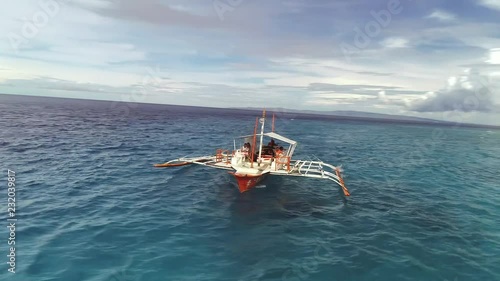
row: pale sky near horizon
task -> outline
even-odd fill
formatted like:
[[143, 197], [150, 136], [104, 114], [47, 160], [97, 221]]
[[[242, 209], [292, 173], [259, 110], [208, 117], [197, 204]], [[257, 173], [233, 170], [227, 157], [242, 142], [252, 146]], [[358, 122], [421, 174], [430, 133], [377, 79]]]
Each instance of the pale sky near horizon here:
[[500, 125], [500, 0], [428, 0], [314, 0], [183, 0], [23, 0], [5, 2], [0, 12], [0, 93], [219, 107], [276, 107], [317, 110], [350, 110], [416, 116], [451, 121]]

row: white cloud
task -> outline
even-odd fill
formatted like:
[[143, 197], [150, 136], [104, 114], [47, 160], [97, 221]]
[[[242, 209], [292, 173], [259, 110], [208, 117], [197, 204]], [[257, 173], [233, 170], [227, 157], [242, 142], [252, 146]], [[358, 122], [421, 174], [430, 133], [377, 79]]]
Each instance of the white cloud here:
[[353, 100], [357, 101], [362, 100], [372, 99], [375, 97], [371, 95], [356, 94], [346, 93], [339, 93], [335, 92], [337, 93], [320, 93], [314, 94], [311, 96], [315, 99], [320, 99], [341, 100], [348, 100], [353, 101]]
[[457, 18], [456, 17], [455, 15], [445, 11], [441, 10], [435, 10], [425, 18], [435, 19], [444, 22], [448, 22], [453, 21]]
[[408, 47], [408, 45], [409, 41], [407, 39], [398, 37], [392, 37], [384, 39], [380, 44], [386, 48], [404, 48]]
[[[10, 69], [4, 78], [9, 79], [33, 79], [42, 76], [77, 82], [77, 81], [114, 86], [127, 86], [142, 80], [144, 76], [148, 75], [148, 67], [130, 67], [117, 71], [103, 68], [101, 69], [88, 66], [78, 66], [70, 64], [55, 64], [51, 62], [33, 60], [31, 59], [7, 58], [2, 60], [3, 65]], [[167, 71], [163, 69], [160, 71]]]
[[489, 58], [486, 62], [490, 64], [496, 64], [500, 65], [500, 48], [492, 48], [494, 49], [490, 49]]
[[451, 77], [448, 81], [448, 85], [446, 88], [436, 92], [430, 92], [419, 98], [412, 101], [409, 105], [410, 110], [418, 112], [447, 112], [451, 111], [464, 112], [493, 112], [499, 107], [495, 103], [495, 95], [498, 90], [489, 80], [489, 78], [481, 75], [473, 70], [467, 70], [465, 74], [459, 77]]
[[480, 3], [482, 5], [489, 8], [493, 9], [498, 10], [500, 11], [500, 0], [481, 0]]
[[378, 94], [378, 99], [382, 101], [382, 102], [386, 102], [388, 101], [387, 96], [385, 91], [380, 91]]

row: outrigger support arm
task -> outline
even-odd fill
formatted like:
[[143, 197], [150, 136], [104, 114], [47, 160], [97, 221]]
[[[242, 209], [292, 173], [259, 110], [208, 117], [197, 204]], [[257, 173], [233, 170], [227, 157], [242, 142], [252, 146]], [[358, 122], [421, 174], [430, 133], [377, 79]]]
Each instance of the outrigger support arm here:
[[350, 193], [346, 187], [343, 179], [341, 176], [338, 166], [337, 168], [336, 166], [335, 171], [337, 176], [339, 180], [339, 184], [341, 187], [343, 191], [345, 196], [350, 196]]
[[[294, 160], [290, 162], [291, 167], [289, 168], [285, 165], [269, 172], [270, 175], [283, 176], [298, 176], [319, 179], [327, 179], [334, 182], [340, 186], [345, 196], [350, 196], [350, 192], [347, 188], [341, 175], [341, 168], [320, 161], [298, 160]], [[161, 164], [155, 164], [154, 166], [159, 168], [176, 167], [192, 164], [233, 171], [234, 170], [230, 163], [222, 160], [232, 156], [223, 151], [222, 154], [218, 156], [209, 155], [211, 156], [189, 157], [191, 158], [185, 157], [177, 159]]]
[[350, 196], [350, 193], [345, 185], [344, 181], [341, 175], [341, 168], [325, 163], [321, 161], [301, 160], [291, 160], [289, 164], [290, 168], [286, 168], [287, 166], [283, 165], [278, 167], [277, 169], [270, 172], [271, 175], [290, 176], [297, 176], [313, 178], [320, 179], [326, 179], [330, 180], [334, 182], [340, 186], [345, 196]]
[[220, 155], [211, 155], [195, 157], [184, 157], [169, 161], [165, 163], [161, 164], [154, 164], [153, 166], [157, 168], [164, 168], [184, 166], [186, 165], [193, 164], [215, 168], [227, 170], [233, 170], [230, 163], [229, 164], [227, 160], [233, 155], [227, 153], [226, 151], [222, 151]]

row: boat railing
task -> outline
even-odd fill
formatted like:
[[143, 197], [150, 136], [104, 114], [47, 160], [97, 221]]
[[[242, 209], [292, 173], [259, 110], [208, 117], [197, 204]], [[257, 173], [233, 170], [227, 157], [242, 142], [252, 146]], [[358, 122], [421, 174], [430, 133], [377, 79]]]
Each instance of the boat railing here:
[[314, 174], [322, 176], [333, 174], [331, 172], [325, 171], [325, 167], [331, 168], [333, 173], [336, 169], [336, 167], [332, 166], [321, 161], [301, 160], [296, 160], [291, 163], [292, 167], [291, 171], [289, 172], [294, 172], [303, 175]]
[[275, 160], [275, 171], [279, 169], [282, 169], [288, 171], [286, 172], [290, 172], [291, 168], [290, 170], [291, 157], [289, 156], [280, 156], [282, 157], [277, 157]]
[[233, 151], [231, 154], [230, 150], [218, 149], [216, 150], [215, 161], [218, 162], [224, 162], [227, 164], [231, 163], [232, 157], [233, 157], [235, 152]]

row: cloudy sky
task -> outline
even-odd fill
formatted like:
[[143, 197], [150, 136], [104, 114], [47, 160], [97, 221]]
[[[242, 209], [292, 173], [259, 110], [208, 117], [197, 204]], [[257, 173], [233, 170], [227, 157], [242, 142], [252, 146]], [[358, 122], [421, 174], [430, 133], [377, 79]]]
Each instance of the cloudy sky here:
[[0, 93], [17, 94], [224, 107], [242, 106], [324, 110], [350, 110], [418, 116], [453, 121], [500, 125], [500, 0], [275, 0], [34, 0], [4, 1], [0, 15]]

